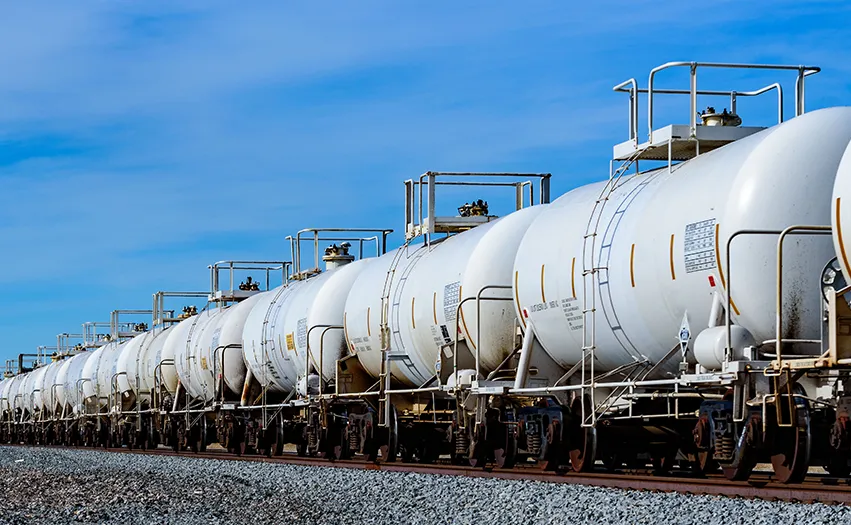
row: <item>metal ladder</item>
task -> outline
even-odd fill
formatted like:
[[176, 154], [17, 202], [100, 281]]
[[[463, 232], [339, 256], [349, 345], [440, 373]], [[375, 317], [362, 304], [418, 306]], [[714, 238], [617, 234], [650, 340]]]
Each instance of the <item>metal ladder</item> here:
[[586, 374], [586, 366], [581, 366], [581, 387], [580, 391], [583, 401], [586, 395], [586, 389], [590, 389], [590, 400], [591, 414], [586, 414], [586, 403], [581, 400], [582, 419], [581, 424], [584, 428], [596, 426], [595, 371], [597, 291], [598, 273], [609, 269], [600, 265], [600, 260], [596, 253], [597, 249], [597, 238], [605, 206], [622, 177], [641, 156], [642, 150], [636, 150], [629, 158], [624, 161], [610, 177], [595, 202], [588, 221], [583, 239], [582, 261], [583, 267], [583, 307], [582, 360], [589, 364], [590, 379]]
[[391, 371], [389, 354], [391, 350], [391, 336], [389, 319], [391, 306], [390, 299], [396, 269], [403, 255], [408, 249], [407, 243], [396, 251], [386, 275], [381, 297], [380, 328], [379, 334], [382, 357], [378, 384], [380, 392], [379, 399], [379, 426], [388, 426], [390, 418], [390, 410], [389, 395], [385, 392], [390, 389], [390, 379]]

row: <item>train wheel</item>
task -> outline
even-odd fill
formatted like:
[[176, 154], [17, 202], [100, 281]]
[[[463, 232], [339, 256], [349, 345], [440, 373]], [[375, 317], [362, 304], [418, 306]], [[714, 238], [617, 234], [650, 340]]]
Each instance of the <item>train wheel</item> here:
[[751, 414], [745, 425], [735, 425], [735, 429], [741, 426], [741, 431], [735, 432], [733, 438], [726, 438], [732, 441], [731, 446], [734, 447], [732, 459], [729, 463], [722, 464], [722, 469], [726, 478], [732, 481], [744, 481], [749, 478], [757, 462], [757, 448], [762, 441], [762, 419], [760, 415]]
[[515, 425], [506, 423], [503, 419], [508, 419], [508, 410], [501, 414], [497, 412], [494, 418], [488, 422], [490, 435], [495, 438], [493, 445], [494, 462], [497, 468], [509, 469], [513, 468], [516, 462], [518, 445], [516, 429]]
[[[771, 445], [771, 460], [776, 479], [782, 483], [797, 483], [802, 482], [807, 473], [809, 465], [811, 448], [811, 435], [810, 416], [808, 403], [805, 399], [795, 398], [794, 405], [794, 419], [792, 427], [780, 427], [775, 420], [772, 425], [770, 430], [772, 434]], [[782, 396], [776, 402], [783, 402], [788, 399]], [[795, 391], [800, 393], [800, 387], [796, 384]]]
[[710, 432], [710, 425], [707, 417], [701, 417], [696, 424], [693, 433], [694, 444], [696, 448], [692, 463], [692, 469], [696, 474], [705, 475], [717, 471], [718, 465], [714, 458], [711, 447]]
[[[569, 450], [570, 465], [575, 472], [589, 472], [593, 470], [596, 458], [597, 435], [595, 427], [582, 427], [582, 406], [578, 398], [573, 401], [571, 409], [574, 416], [571, 419]], [[584, 396], [585, 412], [587, 415], [593, 409], [589, 396]]]
[[399, 434], [397, 414], [395, 406], [391, 405], [389, 423], [387, 431], [387, 443], [380, 447], [381, 457], [384, 462], [395, 462], [399, 454]]

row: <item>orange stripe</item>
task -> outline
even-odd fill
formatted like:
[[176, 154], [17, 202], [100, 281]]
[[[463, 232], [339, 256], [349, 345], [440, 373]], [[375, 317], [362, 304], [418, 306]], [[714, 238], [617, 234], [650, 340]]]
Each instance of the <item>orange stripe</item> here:
[[840, 206], [841, 198], [837, 196], [836, 201], [836, 228], [837, 238], [843, 263], [844, 265], [843, 270], [848, 270], [849, 266], [843, 238], [842, 236], [841, 223], [841, 217]]
[[[465, 333], [469, 335], [469, 331], [467, 327], [463, 311], [463, 305], [459, 309], [461, 320]], [[459, 304], [463, 299], [462, 288], [463, 287], [459, 286]], [[474, 341], [471, 339], [469, 339], [468, 342], [472, 347], [475, 351], [476, 346]]]
[[670, 242], [669, 254], [670, 264], [670, 268], [671, 276], [672, 280], [676, 280], [674, 260], [674, 247], [675, 235], [671, 233]]
[[412, 297], [411, 306], [411, 318], [412, 328], [415, 329], [416, 327], [415, 322], [414, 315], [415, 297]]
[[351, 342], [348, 332], [347, 327], [347, 312], [344, 312], [343, 326], [344, 332], [347, 348], [347, 350], [350, 355], [354, 355], [354, 346]]
[[571, 267], [571, 283], [572, 297], [576, 299], [575, 277], [575, 267], [576, 259], [577, 258], [573, 257]]
[[514, 283], [514, 288], [515, 300], [519, 316], [521, 323], [524, 328], [526, 327], [526, 323], [524, 318], [522, 309], [521, 304], [519, 298], [519, 291], [518, 284], [519, 272], [515, 270]]
[[368, 336], [371, 336], [370, 321], [370, 310], [372, 310], [368, 307], [367, 311], [366, 320]]
[[346, 338], [346, 342], [350, 340], [347, 329], [347, 314], [348, 313], [344, 312], [344, 317], [343, 321], [345, 338]]
[[634, 289], [635, 286], [634, 271], [634, 258], [635, 244], [631, 244], [630, 261], [630, 277], [631, 285]]
[[[726, 282], [723, 271], [721, 260], [719, 242], [720, 244], [720, 237], [719, 233], [720, 229], [720, 224], [716, 223], [715, 232], [715, 251], [717, 266], [719, 272], [719, 276], [721, 280], [722, 287], [729, 293], [726, 286]], [[730, 303], [736, 315], [741, 315], [731, 296], [730, 298]]]
[[546, 303], [545, 292], [544, 288], [545, 270], [545, 265], [542, 264], [541, 267], [540, 281], [542, 302]]
[[434, 292], [433, 295], [433, 315], [434, 325], [438, 324], [436, 313], [436, 292]]

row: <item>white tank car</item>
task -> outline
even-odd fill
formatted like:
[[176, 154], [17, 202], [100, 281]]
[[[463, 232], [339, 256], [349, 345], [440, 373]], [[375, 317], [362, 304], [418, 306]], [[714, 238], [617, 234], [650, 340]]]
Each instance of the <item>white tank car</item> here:
[[0, 390], [0, 412], [9, 412], [13, 410], [16, 396], [20, 385], [23, 379], [22, 375], [18, 375], [5, 379], [3, 382], [2, 390]]
[[55, 380], [56, 387], [55, 391], [56, 405], [57, 412], [61, 414], [63, 409], [69, 401], [66, 399], [65, 386], [67, 379], [69, 369], [74, 358], [79, 357], [76, 355], [67, 358], [60, 362]]
[[12, 379], [11, 377], [4, 377], [0, 382], [0, 418], [9, 410], [9, 408], [6, 391]]
[[216, 375], [221, 374], [232, 394], [241, 394], [246, 371], [241, 349], [243, 329], [247, 317], [258, 298], [252, 297], [239, 304], [224, 308], [208, 310], [183, 322], [191, 324], [188, 329], [178, 327], [183, 335], [180, 340], [169, 338], [168, 344], [175, 344], [174, 351], [176, 369], [181, 382], [193, 398], [212, 401], [216, 392]]
[[[9, 398], [12, 412], [22, 412], [26, 409], [25, 402], [26, 395], [24, 396], [26, 384], [32, 373], [30, 372], [16, 376], [17, 381], [10, 385]], [[15, 416], [20, 420], [20, 413]]]
[[147, 340], [141, 349], [138, 357], [140, 364], [138, 372], [141, 386], [143, 392], [153, 392], [158, 383], [163, 381], [162, 370], [167, 368], [174, 372], [174, 366], [167, 364], [163, 364], [163, 358], [162, 353], [166, 342], [171, 333], [173, 326], [165, 328], [156, 328], [151, 332], [154, 334], [152, 339]]
[[214, 331], [212, 340], [210, 344], [211, 351], [217, 351], [215, 357], [217, 361], [215, 370], [219, 371], [223, 370], [223, 378], [225, 386], [235, 395], [241, 395], [247, 371], [242, 349], [244, 329], [248, 318], [254, 307], [261, 299], [260, 294], [256, 294], [251, 297], [242, 301], [236, 305], [229, 308], [227, 314], [223, 316], [219, 325]]
[[155, 336], [154, 332], [148, 331], [134, 337], [124, 345], [116, 361], [116, 381], [122, 398], [128, 398], [131, 394], [135, 396], [138, 390], [145, 391], [141, 384], [141, 378], [139, 372], [141, 365], [139, 358], [147, 345], [149, 345]]
[[[693, 349], [695, 336], [723, 319], [710, 319], [714, 298], [726, 293], [726, 241], [734, 232], [745, 229], [781, 230], [791, 225], [830, 225], [828, 201], [840, 158], [851, 136], [851, 108], [833, 108], [812, 112], [675, 166], [670, 174], [667, 168], [622, 178], [614, 192], [606, 200], [596, 238], [595, 265], [602, 268], [596, 288], [596, 369], [607, 370], [636, 361], [657, 362], [677, 344], [683, 327]], [[537, 338], [552, 358], [565, 367], [581, 361], [583, 340], [583, 241], [592, 211], [605, 182], [574, 189], [554, 202], [530, 227], [520, 246], [515, 263], [517, 310], [532, 321]], [[733, 322], [748, 331], [739, 334], [741, 345], [775, 338], [776, 236], [738, 237], [731, 247]], [[828, 239], [798, 236], [787, 239], [784, 251], [784, 338], [820, 339], [820, 268], [833, 256]], [[709, 370], [720, 366], [719, 353], [698, 344], [698, 361]], [[706, 331], [709, 340], [718, 340], [722, 326]], [[794, 353], [817, 351], [815, 347], [800, 346]]]
[[287, 352], [293, 352], [295, 358], [294, 362], [299, 380], [305, 377], [305, 366], [309, 347], [311, 367], [318, 371], [321, 353], [323, 381], [330, 381], [334, 379], [336, 370], [336, 361], [341, 358], [346, 350], [346, 342], [342, 328], [346, 300], [353, 284], [374, 259], [363, 259], [323, 273], [309, 280], [307, 284], [290, 297], [291, 304], [286, 310], [285, 318], [282, 325]]
[[200, 316], [206, 317], [210, 314], [205, 310], [200, 313], [186, 319], [170, 327], [160, 350], [160, 358], [157, 363], [161, 366], [159, 374], [161, 385], [169, 394], [175, 394], [180, 380], [177, 370], [178, 362], [178, 357], [175, 352], [183, 345], [185, 346], [187, 338], [190, 332], [200, 320], [196, 319]]
[[46, 366], [43, 366], [27, 374], [23, 387], [20, 393], [23, 394], [23, 405], [28, 412], [33, 413], [36, 408], [36, 396], [40, 396], [39, 384], [46, 371]]
[[305, 281], [296, 281], [257, 295], [257, 302], [251, 310], [246, 320], [243, 333], [243, 354], [245, 362], [251, 374], [263, 386], [268, 386], [268, 392], [273, 393], [289, 392], [295, 385], [296, 372], [291, 353], [286, 351], [286, 347], [282, 339], [282, 330], [276, 330], [277, 324], [282, 317], [282, 310], [288, 303], [286, 298], [296, 290], [305, 285]]
[[67, 370], [65, 373], [63, 393], [66, 405], [71, 407], [74, 414], [78, 414], [81, 412], [84, 400], [83, 385], [87, 382], [84, 373], [87, 362], [91, 359], [95, 352], [90, 351], [86, 351], [75, 356], [70, 359]]
[[336, 362], [345, 351], [346, 345], [343, 330], [339, 328], [332, 328], [326, 331], [324, 327], [342, 327], [345, 301], [352, 284], [375, 259], [363, 259], [324, 272], [308, 279], [293, 282], [261, 295], [246, 321], [243, 336], [243, 350], [245, 361], [254, 377], [261, 385], [269, 384], [272, 392], [290, 392], [305, 375], [305, 365], [309, 341], [312, 368], [318, 369], [322, 349], [323, 380], [330, 381], [335, 377]]
[[114, 389], [112, 379], [116, 372], [116, 364], [118, 356], [126, 343], [121, 343], [117, 341], [112, 341], [99, 348], [92, 353], [92, 357], [88, 359], [84, 366], [83, 377], [88, 380], [82, 383], [83, 394], [86, 400], [96, 402], [97, 408], [106, 408]]
[[840, 267], [847, 282], [851, 282], [851, 232], [851, 144], [849, 142], [838, 168], [835, 180], [831, 205], [831, 223], [833, 227], [833, 234], [834, 248]]
[[41, 411], [45, 415], [49, 415], [53, 413], [56, 401], [56, 393], [53, 387], [56, 383], [56, 377], [62, 362], [56, 361], [50, 363], [44, 367], [45, 371], [36, 381], [34, 396], [34, 408]]
[[[408, 386], [419, 386], [438, 373], [440, 348], [454, 342], [457, 310], [460, 300], [474, 298], [485, 285], [511, 286], [512, 257], [525, 231], [546, 206], [533, 206], [430, 245], [414, 245], [400, 248], [379, 258], [362, 273], [350, 291], [345, 308], [346, 333], [350, 349], [357, 355], [365, 370], [375, 377], [379, 374], [381, 365], [381, 321], [382, 295], [389, 271], [393, 276], [389, 294], [389, 320], [391, 351], [405, 354], [406, 358], [393, 361], [392, 375]], [[514, 349], [516, 313], [510, 301], [481, 302], [481, 365], [484, 372], [492, 370]], [[462, 305], [458, 327], [471, 353], [475, 353], [477, 317], [475, 299]], [[510, 297], [510, 290], [494, 289], [483, 292], [482, 297]]]

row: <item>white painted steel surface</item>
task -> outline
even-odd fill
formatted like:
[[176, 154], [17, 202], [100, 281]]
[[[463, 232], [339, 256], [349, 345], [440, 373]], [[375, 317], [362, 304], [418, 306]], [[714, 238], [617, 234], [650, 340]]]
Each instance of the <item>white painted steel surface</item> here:
[[39, 378], [35, 388], [40, 391], [34, 394], [34, 402], [35, 408], [47, 415], [52, 414], [56, 403], [56, 393], [54, 388], [59, 370], [64, 363], [60, 361], [50, 363], [44, 367], [45, 371], [43, 375]]
[[157, 328], [152, 331], [153, 338], [146, 341], [140, 350], [138, 358], [140, 363], [138, 372], [142, 391], [150, 394], [163, 380], [162, 369], [169, 369], [174, 373], [174, 366], [163, 362], [163, 348], [174, 326], [170, 326], [164, 329], [162, 328]]
[[311, 369], [318, 369], [320, 358], [320, 348], [324, 350], [323, 363], [323, 377], [327, 382], [334, 378], [337, 359], [345, 352], [345, 339], [342, 329], [329, 329], [322, 338], [323, 329], [319, 326], [342, 326], [345, 301], [352, 284], [375, 259], [364, 259], [329, 270], [305, 280], [292, 282], [262, 295], [247, 318], [243, 335], [243, 350], [246, 363], [261, 385], [269, 384], [271, 392], [289, 392], [304, 375], [309, 340], [311, 360]]
[[292, 357], [287, 353], [283, 337], [276, 336], [281, 330], [275, 331], [281, 315], [281, 309], [287, 305], [286, 298], [295, 290], [304, 285], [304, 281], [296, 281], [257, 295], [256, 303], [246, 319], [243, 334], [243, 354], [246, 364], [260, 385], [268, 388], [268, 392], [289, 392], [295, 385], [296, 373]]
[[83, 369], [83, 376], [87, 381], [82, 382], [82, 389], [85, 399], [96, 403], [98, 408], [105, 408], [111, 395], [113, 395], [115, 390], [112, 379], [116, 373], [116, 364], [121, 351], [126, 344], [116, 341], [112, 341], [92, 352], [92, 356], [86, 362]]
[[[350, 291], [345, 308], [346, 329], [349, 346], [369, 373], [377, 377], [381, 364], [381, 321], [382, 295], [389, 272], [392, 278], [389, 294], [389, 325], [391, 350], [403, 357], [391, 365], [393, 376], [408, 386], [419, 386], [437, 373], [440, 348], [449, 345], [447, 356], [451, 356], [451, 345], [455, 339], [457, 307], [464, 298], [474, 298], [484, 285], [510, 286], [513, 257], [524, 232], [546, 206], [534, 206], [433, 244], [429, 247], [418, 245], [403, 247], [380, 257], [361, 274]], [[515, 347], [514, 332], [516, 313], [510, 301], [482, 302], [481, 349], [482, 370], [486, 372], [498, 365]], [[475, 351], [476, 323], [476, 303], [472, 299], [462, 306], [458, 328], [471, 353]], [[484, 292], [483, 297], [511, 297], [511, 289]]]
[[[601, 269], [596, 287], [597, 369], [605, 370], [635, 361], [656, 362], [676, 345], [686, 315], [691, 339], [708, 326], [714, 291], [723, 289], [730, 269], [725, 266], [726, 241], [734, 232], [744, 229], [781, 230], [791, 225], [825, 225], [831, 222], [829, 201], [839, 161], [851, 136], [851, 107], [814, 111], [674, 167], [671, 173], [666, 169], [623, 177], [605, 204], [596, 239], [596, 263]], [[516, 256], [518, 311], [528, 314], [546, 351], [563, 367], [581, 360], [583, 324], [583, 236], [604, 182], [572, 190], [554, 202], [530, 227]], [[734, 322], [748, 329], [758, 341], [774, 339], [777, 236], [736, 238], [732, 247]], [[819, 339], [820, 300], [820, 269], [834, 255], [829, 239], [793, 236], [786, 241], [784, 253], [784, 338]], [[811, 352], [817, 349], [802, 346], [793, 352]]]
[[236, 305], [204, 311], [186, 321], [189, 330], [180, 327], [181, 340], [169, 338], [169, 344], [175, 344], [174, 351], [176, 369], [181, 382], [193, 398], [202, 399], [207, 402], [212, 401], [216, 392], [217, 375], [222, 375], [230, 393], [234, 395], [241, 393], [246, 371], [241, 349], [244, 325], [254, 305], [260, 298], [256, 295]]
[[57, 410], [61, 412], [66, 403], [65, 386], [67, 379], [68, 372], [71, 367], [71, 362], [76, 355], [68, 357], [61, 361], [55, 380], [56, 387], [55, 392]]
[[833, 230], [834, 249], [844, 276], [847, 282], [851, 282], [851, 234], [851, 144], [849, 142], [838, 168], [834, 185], [831, 203], [831, 223]]
[[81, 412], [84, 400], [84, 395], [81, 387], [88, 381], [85, 376], [84, 372], [87, 364], [94, 354], [92, 351], [86, 351], [71, 358], [65, 377], [63, 393], [67, 405], [70, 405], [74, 413], [77, 414]]
[[212, 399], [212, 380], [210, 371], [213, 365], [209, 360], [209, 351], [204, 352], [198, 347], [199, 343], [208, 327], [224, 314], [225, 310], [209, 308], [180, 323], [166, 342], [166, 348], [173, 347], [173, 352], [176, 372], [182, 385], [192, 398], [208, 400]]

